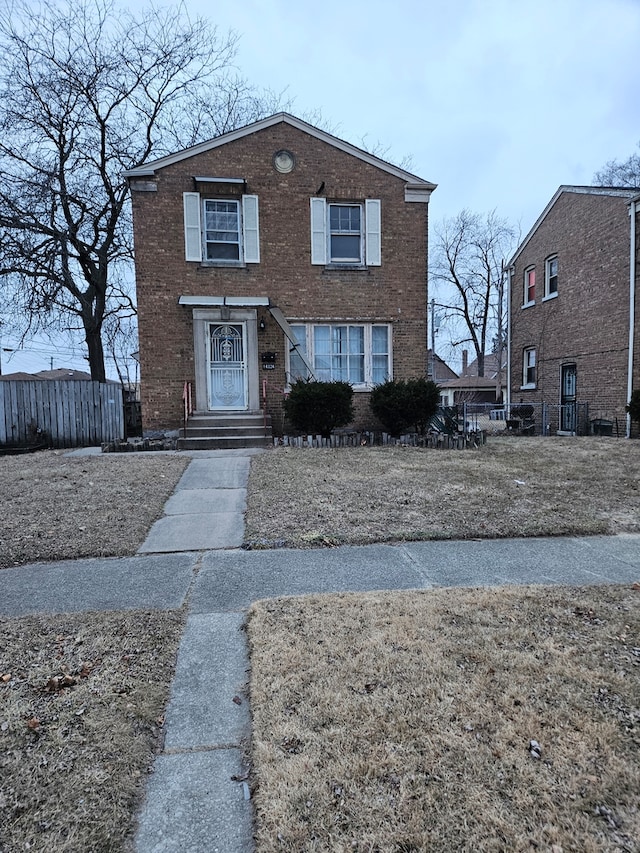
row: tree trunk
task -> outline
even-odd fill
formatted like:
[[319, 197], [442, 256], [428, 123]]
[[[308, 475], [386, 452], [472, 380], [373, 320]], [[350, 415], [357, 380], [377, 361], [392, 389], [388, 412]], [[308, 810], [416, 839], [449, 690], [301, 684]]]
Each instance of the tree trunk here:
[[85, 338], [87, 346], [90, 370], [92, 380], [104, 383], [106, 379], [103, 344], [100, 329], [85, 327]]

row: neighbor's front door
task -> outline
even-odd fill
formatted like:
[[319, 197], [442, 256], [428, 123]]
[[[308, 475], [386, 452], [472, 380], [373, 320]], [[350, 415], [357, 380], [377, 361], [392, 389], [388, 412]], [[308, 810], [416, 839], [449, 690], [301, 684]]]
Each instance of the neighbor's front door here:
[[575, 364], [562, 365], [561, 374], [561, 407], [560, 430], [564, 432], [575, 432], [576, 428], [576, 391], [577, 369]]
[[246, 328], [244, 323], [210, 323], [209, 328], [208, 358], [209, 390], [209, 410], [246, 410], [248, 406], [248, 390], [246, 356]]

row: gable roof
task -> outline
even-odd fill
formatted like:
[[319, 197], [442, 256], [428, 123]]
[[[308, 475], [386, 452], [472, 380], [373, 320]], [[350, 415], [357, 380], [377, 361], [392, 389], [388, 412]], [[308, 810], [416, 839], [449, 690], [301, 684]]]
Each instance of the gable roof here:
[[638, 188], [561, 185], [538, 218], [524, 239], [517, 248], [513, 255], [508, 262], [507, 266], [512, 266], [524, 249], [561, 195], [565, 193], [581, 194], [595, 196], [617, 197], [626, 198], [631, 202], [638, 194]]
[[407, 188], [432, 192], [437, 185], [389, 163], [378, 157], [306, 122], [286, 112], [280, 112], [191, 147], [149, 162], [138, 167], [125, 171], [125, 177], [132, 178], [153, 177], [158, 170], [273, 126], [280, 123], [285, 123], [359, 159], [407, 182]]

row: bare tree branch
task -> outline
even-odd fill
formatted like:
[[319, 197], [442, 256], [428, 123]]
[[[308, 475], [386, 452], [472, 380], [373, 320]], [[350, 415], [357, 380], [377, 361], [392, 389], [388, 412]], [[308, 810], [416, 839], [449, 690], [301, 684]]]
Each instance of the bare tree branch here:
[[439, 301], [445, 309], [445, 319], [454, 319], [454, 326], [462, 326], [462, 337], [453, 344], [469, 343], [473, 348], [478, 364], [478, 376], [484, 376], [484, 358], [493, 334], [497, 334], [501, 345], [505, 326], [503, 288], [503, 263], [513, 248], [516, 236], [515, 229], [493, 211], [483, 216], [464, 209], [459, 214], [436, 225], [432, 242], [430, 273], [431, 281], [443, 285], [445, 294]]
[[[598, 171], [593, 175], [593, 183], [597, 186], [640, 188], [640, 153], [633, 153], [626, 161], [610, 160]], [[640, 149], [640, 142], [637, 147]]]
[[0, 10], [0, 190], [0, 284], [5, 305], [9, 299], [23, 318], [22, 328], [73, 328], [79, 321], [84, 333], [93, 379], [105, 380], [102, 328], [106, 317], [130, 314], [135, 304], [131, 292], [132, 235], [127, 182], [123, 173], [148, 159], [211, 137], [277, 110], [282, 96], [253, 89], [233, 68], [238, 38], [236, 33], [221, 34], [202, 18], [190, 19], [183, 4], [162, 9], [150, 6], [137, 16], [115, 0], [42, 0], [37, 6], [29, 0], [16, 0]]

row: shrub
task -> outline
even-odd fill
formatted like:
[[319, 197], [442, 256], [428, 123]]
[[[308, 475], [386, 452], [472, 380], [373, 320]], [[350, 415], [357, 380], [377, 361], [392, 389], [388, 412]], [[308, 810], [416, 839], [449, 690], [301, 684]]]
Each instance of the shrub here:
[[347, 425], [354, 419], [353, 398], [353, 389], [348, 382], [324, 382], [300, 379], [293, 384], [284, 404], [286, 416], [294, 428], [304, 434], [319, 434], [327, 438], [333, 429]]
[[405, 380], [390, 380], [375, 387], [372, 392], [370, 400], [370, 409], [391, 435], [396, 436], [411, 429], [424, 434], [439, 406], [439, 388], [435, 383], [422, 377]]
[[626, 411], [630, 414], [632, 421], [636, 421], [640, 428], [640, 389], [637, 389], [632, 392], [629, 403], [626, 407]]

